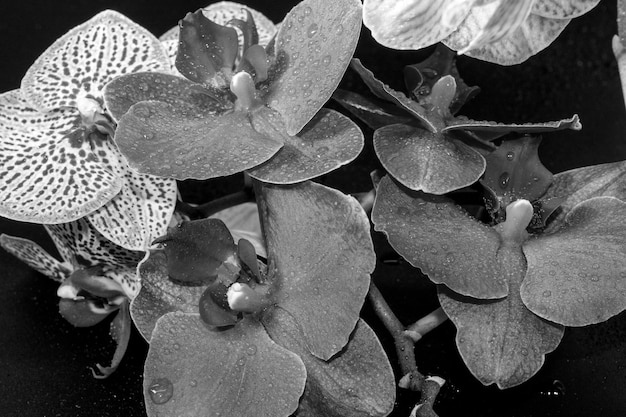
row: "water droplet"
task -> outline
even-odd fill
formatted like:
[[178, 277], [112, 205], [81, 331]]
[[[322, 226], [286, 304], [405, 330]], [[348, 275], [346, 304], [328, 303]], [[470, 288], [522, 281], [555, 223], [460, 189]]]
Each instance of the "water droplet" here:
[[167, 402], [172, 398], [173, 394], [173, 384], [169, 379], [165, 378], [158, 378], [154, 379], [148, 389], [151, 400], [156, 404], [163, 404]]
[[194, 379], [195, 380], [191, 380], [190, 383], [189, 383], [191, 387], [196, 387], [197, 385], [197, 381]]
[[508, 172], [504, 172], [499, 178], [499, 184], [500, 188], [505, 189], [508, 187], [508, 184], [510, 180], [510, 176]]
[[310, 39], [311, 38], [318, 32], [318, 25], [315, 23], [313, 23], [308, 27], [307, 31], [307, 35]]
[[256, 345], [252, 344], [251, 344], [247, 347], [246, 352], [249, 356], [253, 356], [257, 353], [257, 349]]
[[543, 292], [542, 295], [547, 298], [547, 297], [551, 297], [552, 294], [550, 290], [547, 290]]
[[331, 62], [332, 59], [330, 55], [327, 55], [323, 57], [322, 62], [324, 65], [328, 66]]
[[335, 31], [337, 35], [341, 35], [343, 33], [344, 29], [343, 25], [341, 24], [337, 25], [337, 26]]
[[514, 156], [514, 152], [510, 151], [506, 154], [506, 158], [508, 161], [512, 161], [513, 160], [515, 155]]

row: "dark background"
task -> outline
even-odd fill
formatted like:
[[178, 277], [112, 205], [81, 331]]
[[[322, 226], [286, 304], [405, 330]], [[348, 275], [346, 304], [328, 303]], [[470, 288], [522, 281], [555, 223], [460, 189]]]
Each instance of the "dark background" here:
[[[106, 322], [90, 329], [75, 329], [61, 318], [57, 308], [56, 285], [0, 249], [0, 417], [109, 416], [144, 416], [141, 377], [147, 346], [137, 333], [133, 333], [128, 353], [117, 372], [105, 381], [93, 379], [88, 367], [107, 361], [114, 351]], [[459, 71], [469, 85], [479, 85], [483, 92], [460, 112], [478, 119], [517, 122], [556, 120], [578, 112], [584, 127], [581, 132], [558, 132], [546, 136], [539, 152], [545, 165], [553, 172], [592, 164], [626, 159], [626, 122], [617, 69], [610, 47], [615, 28], [615, 1], [605, 0], [592, 12], [572, 22], [552, 46], [523, 64], [506, 68], [463, 57], [458, 60]], [[543, 369], [525, 385], [504, 391], [483, 386], [468, 373], [454, 346], [454, 327], [448, 322], [425, 337], [417, 345], [418, 364], [424, 373], [440, 375], [447, 380], [435, 408], [441, 416], [596, 416], [617, 417], [626, 415], [626, 318], [623, 313], [605, 323], [578, 329], [568, 329], [558, 350], [548, 355]], [[159, 36], [187, 13], [207, 4], [199, 1], [71, 1], [64, 2], [34, 1], [4, 2], [0, 19], [0, 92], [18, 88], [21, 78], [33, 61], [58, 37], [105, 8], [118, 10]], [[407, 266], [379, 265], [374, 277], [401, 319], [408, 324], [437, 307], [433, 286]], [[401, 90], [401, 68], [425, 57], [427, 52], [396, 52], [373, 43], [365, 27], [356, 55], [382, 80]], [[347, 192], [366, 191], [369, 186], [369, 172], [378, 166], [369, 144], [355, 163], [327, 177], [326, 183]], [[30, 238], [50, 249], [51, 245], [42, 227], [0, 219], [0, 232]], [[201, 187], [197, 182], [184, 184], [184, 190], [191, 199], [206, 200], [227, 192], [228, 185], [238, 180], [230, 179]], [[254, 0], [246, 3], [278, 22], [297, 1]], [[401, 391], [396, 416], [407, 416], [417, 396]], [[363, 85], [348, 72], [342, 87], [363, 91]], [[375, 237], [381, 257], [394, 256], [379, 235]], [[386, 346], [392, 350], [384, 330], [371, 318]], [[364, 128], [368, 141], [372, 132]], [[364, 315], [372, 317], [367, 306]]]

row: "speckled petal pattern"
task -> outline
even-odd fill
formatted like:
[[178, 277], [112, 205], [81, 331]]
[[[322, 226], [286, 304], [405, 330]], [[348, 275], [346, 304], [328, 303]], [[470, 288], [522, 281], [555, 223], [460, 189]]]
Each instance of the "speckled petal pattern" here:
[[91, 135], [91, 140], [86, 140], [78, 112], [71, 109], [63, 109], [43, 114], [29, 107], [17, 89], [0, 95], [0, 192], [3, 196], [0, 202], [0, 215], [16, 220], [47, 224], [71, 221], [80, 218], [102, 206], [119, 192], [123, 181], [113, 171], [119, 164], [118, 153], [112, 142], [97, 135]]
[[72, 265], [68, 262], [60, 262], [49, 254], [37, 244], [27, 239], [3, 234], [0, 237], [0, 246], [8, 252], [15, 256], [23, 262], [40, 273], [49, 277], [58, 282], [61, 282], [70, 276], [72, 269]]
[[76, 107], [78, 99], [91, 96], [95, 98], [100, 97], [101, 91], [105, 84], [117, 76], [140, 71], [166, 71], [170, 68], [167, 56], [159, 40], [148, 31], [116, 11], [106, 10], [84, 23], [74, 28], [53, 43], [35, 62], [26, 73], [21, 86], [24, 96], [31, 105], [42, 112], [63, 107]]
[[175, 207], [177, 190], [175, 180], [165, 179], [149, 175], [140, 174], [128, 169], [123, 177], [124, 184], [119, 194], [102, 207], [89, 215], [88, 219], [99, 232], [108, 239], [125, 248], [132, 250], [146, 250], [154, 239], [165, 234]]

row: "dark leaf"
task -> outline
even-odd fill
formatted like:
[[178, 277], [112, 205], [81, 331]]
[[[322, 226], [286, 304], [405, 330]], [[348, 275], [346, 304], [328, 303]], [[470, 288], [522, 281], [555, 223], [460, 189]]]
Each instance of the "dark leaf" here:
[[323, 0], [304, 0], [294, 7], [287, 15], [281, 24], [276, 39], [276, 62], [270, 78], [270, 89], [266, 98], [267, 104], [282, 115], [289, 135], [295, 135], [304, 127], [331, 96], [342, 77], [356, 48], [361, 26], [361, 2], [357, 0], [337, 0], [330, 2]]
[[[292, 187], [265, 186], [257, 192], [262, 223], [268, 250], [268, 280], [277, 290], [276, 305], [292, 315], [300, 327], [307, 347], [311, 353], [322, 359], [328, 359], [344, 347], [358, 319], [360, 310], [369, 287], [370, 274], [375, 267], [375, 256], [369, 230], [369, 220], [356, 200], [337, 191], [311, 182], [306, 182]], [[265, 325], [281, 327], [279, 322], [268, 321]]]
[[407, 97], [402, 93], [392, 89], [387, 85], [375, 78], [374, 74], [362, 65], [359, 59], [352, 59], [351, 64], [351, 68], [357, 72], [374, 95], [379, 98], [393, 103], [420, 121], [424, 128], [431, 132], [436, 132], [442, 121], [432, 121], [426, 109], [416, 102]]
[[216, 278], [218, 269], [222, 264], [230, 258], [234, 258], [237, 250], [229, 230], [221, 220], [208, 218], [194, 221], [184, 221], [177, 227], [173, 229], [165, 236], [158, 239], [153, 243], [162, 243], [167, 260], [167, 268], [169, 277], [178, 282], [194, 285], [211, 283]]
[[207, 86], [219, 88], [227, 87], [233, 66], [238, 53], [238, 37], [235, 29], [217, 24], [206, 18], [203, 14], [201, 9], [193, 13], [189, 13], [179, 22], [180, 30], [178, 52], [176, 58], [176, 67], [178, 71], [191, 81]]
[[181, 111], [200, 111], [213, 114], [222, 112], [233, 106], [224, 95], [224, 93], [210, 88], [203, 87], [179, 76], [153, 72], [151, 73], [134, 73], [121, 76], [108, 83], [105, 87], [104, 92], [105, 106], [115, 121], [119, 121], [132, 105], [142, 101], [160, 101], [170, 104]]
[[251, 125], [247, 113], [236, 111], [217, 115], [203, 112], [199, 108], [191, 112], [178, 109], [170, 104], [154, 101], [146, 101], [133, 105], [130, 109], [120, 120], [114, 140], [128, 160], [130, 166], [140, 172], [169, 178], [184, 179], [206, 179], [233, 174], [258, 165], [268, 159], [280, 149], [282, 143], [257, 132]]
[[292, 184], [318, 177], [352, 161], [357, 157], [363, 148], [364, 142], [363, 134], [356, 124], [348, 118], [333, 110], [321, 109], [297, 136], [284, 136], [284, 145], [269, 161], [247, 171], [251, 176], [264, 182], [278, 184]]
[[171, 281], [168, 276], [167, 261], [165, 254], [162, 250], [151, 250], [148, 258], [139, 265], [138, 272], [142, 283], [140, 292], [131, 303], [131, 313], [133, 321], [144, 338], [149, 342], [157, 320], [162, 316], [170, 312], [198, 313], [199, 300], [206, 287], [202, 286], [182, 286]]
[[337, 89], [333, 94], [333, 99], [339, 103], [353, 115], [365, 123], [371, 128], [375, 130], [381, 127], [398, 123], [410, 123], [413, 119], [397, 107], [383, 101], [375, 101], [362, 95], [345, 90]]
[[374, 149], [383, 166], [391, 175], [408, 188], [434, 194], [444, 194], [470, 185], [477, 181], [485, 170], [485, 160], [481, 154], [467, 145], [447, 135], [440, 133], [433, 133], [420, 128], [405, 124], [395, 124], [378, 129], [374, 134]]
[[245, 319], [232, 328], [221, 331], [213, 331], [207, 328], [197, 314], [169, 313], [158, 321], [151, 341], [144, 372], [144, 393], [147, 413], [149, 417], [164, 416], [180, 416], [219, 415], [223, 417], [255, 417], [259, 416], [286, 417], [295, 412], [305, 386], [306, 372], [303, 362], [298, 356], [273, 342], [260, 324], [252, 319]]
[[624, 310], [626, 306], [626, 203], [613, 197], [596, 197], [578, 204], [567, 215], [561, 229], [554, 233], [542, 235], [525, 243], [523, 247], [528, 263], [528, 271], [521, 289], [522, 299], [529, 309], [544, 318], [568, 326], [582, 326], [602, 322]]
[[373, 331], [364, 321], [359, 320], [349, 342], [342, 351], [326, 362], [310, 354], [304, 343], [298, 326], [285, 310], [275, 309], [273, 319], [282, 322], [282, 327], [271, 327], [274, 332], [270, 333], [270, 337], [279, 344], [300, 356], [306, 368], [307, 374], [306, 387], [295, 416], [300, 417], [363, 417], [386, 416], [393, 410], [395, 395], [395, 379], [388, 359]]
[[499, 298], [508, 295], [508, 286], [496, 256], [501, 243], [498, 233], [493, 229], [476, 221], [448, 198], [420, 193], [408, 193], [397, 186], [387, 175], [378, 185], [376, 199], [372, 213], [372, 219], [376, 230], [384, 232], [393, 248], [412, 265], [421, 269], [433, 282], [446, 285], [458, 293], [479, 298]]
[[467, 86], [460, 76], [455, 64], [456, 53], [439, 42], [432, 54], [425, 60], [419, 63], [407, 66], [404, 69], [405, 82], [408, 91], [412, 93], [417, 100], [423, 95], [428, 94], [437, 81], [442, 77], [449, 75], [453, 76], [456, 83], [456, 91], [449, 109], [452, 114], [456, 114], [464, 104], [476, 95], [481, 90], [476, 86], [471, 87]]

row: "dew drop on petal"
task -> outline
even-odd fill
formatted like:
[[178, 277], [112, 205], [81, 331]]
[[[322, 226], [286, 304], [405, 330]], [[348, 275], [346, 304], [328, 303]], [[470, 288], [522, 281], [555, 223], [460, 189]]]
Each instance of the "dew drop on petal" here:
[[506, 154], [506, 158], [508, 161], [512, 161], [514, 158], [514, 152], [510, 151]]
[[318, 32], [318, 25], [315, 23], [313, 23], [308, 27], [307, 31], [307, 35], [310, 39], [311, 38]]
[[547, 291], [544, 291], [542, 295], [547, 298], [547, 297], [551, 297], [552, 294], [550, 290], [545, 290]]
[[499, 185], [502, 189], [506, 189], [508, 185], [510, 178], [510, 176], [508, 172], [504, 172], [499, 178]]
[[148, 389], [151, 400], [156, 404], [165, 404], [172, 398], [173, 394], [173, 384], [169, 379], [165, 378], [158, 378], [154, 379]]

